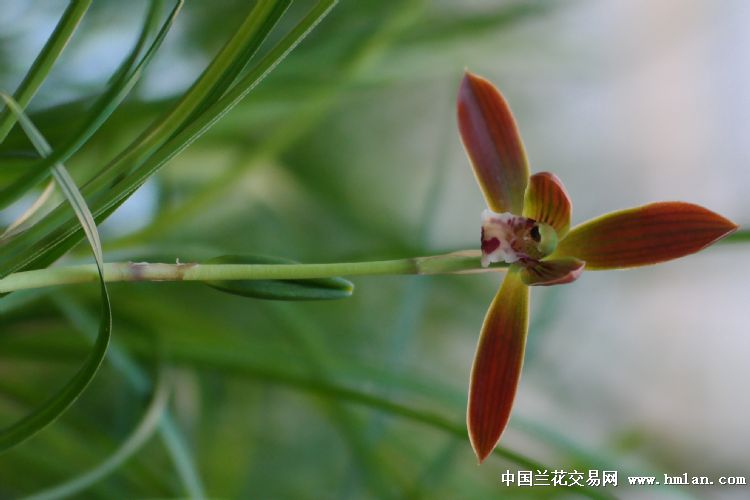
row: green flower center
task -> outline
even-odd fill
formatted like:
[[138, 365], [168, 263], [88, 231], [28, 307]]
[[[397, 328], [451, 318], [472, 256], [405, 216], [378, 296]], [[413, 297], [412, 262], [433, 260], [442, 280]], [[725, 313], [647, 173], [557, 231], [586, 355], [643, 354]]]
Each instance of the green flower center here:
[[547, 224], [538, 222], [534, 222], [534, 224], [528, 232], [529, 240], [526, 245], [526, 254], [530, 257], [538, 260], [553, 253], [557, 246], [558, 240], [557, 234], [553, 227]]

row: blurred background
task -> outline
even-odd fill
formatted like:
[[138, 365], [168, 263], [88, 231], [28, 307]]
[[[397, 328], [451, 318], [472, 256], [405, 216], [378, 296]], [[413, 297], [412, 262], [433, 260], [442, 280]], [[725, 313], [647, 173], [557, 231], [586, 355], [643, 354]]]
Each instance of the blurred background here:
[[[377, 260], [477, 248], [482, 200], [457, 136], [454, 98], [464, 67], [489, 78], [504, 92], [516, 115], [534, 171], [553, 170], [564, 182], [574, 203], [574, 223], [617, 209], [660, 200], [684, 200], [703, 205], [743, 225], [750, 222], [750, 3], [740, 0], [577, 0], [569, 2], [343, 0], [303, 43], [236, 108], [143, 187], [102, 226], [106, 260], [197, 261], [229, 252], [277, 255], [305, 262]], [[226, 295], [198, 284], [112, 284], [116, 351], [153, 379], [155, 359], [162, 359], [172, 386], [171, 422], [184, 436], [183, 456], [195, 469], [175, 467], [163, 432], [152, 437], [133, 457], [86, 491], [91, 498], [181, 496], [198, 482], [212, 498], [477, 498], [546, 496], [549, 490], [510, 489], [499, 484], [500, 473], [524, 468], [497, 456], [478, 467], [463, 430], [468, 376], [481, 321], [501, 277], [487, 275], [359, 278], [351, 299], [322, 303], [263, 302]], [[528, 352], [513, 416], [501, 444], [558, 470], [604, 469], [637, 474], [750, 475], [750, 415], [749, 271], [741, 266], [745, 246], [726, 243], [677, 262], [624, 272], [587, 273], [572, 285], [533, 290]], [[82, 332], [95, 333], [99, 303], [96, 286], [73, 286], [0, 300], [0, 425], [9, 423], [73, 374], [89, 347]], [[110, 455], [139, 422], [149, 396], [124, 376], [116, 355], [66, 416], [28, 442], [0, 456], [0, 498], [21, 497], [84, 472]], [[188, 2], [144, 80], [88, 147], [67, 165], [80, 178], [107, 161], [191, 84], [247, 12], [250, 2]], [[98, 94], [133, 42], [148, 2], [97, 1], [29, 109], [53, 146], [91, 96]], [[66, 1], [0, 1], [0, 89], [14, 90], [66, 7]], [[748, 488], [718, 487], [609, 490], [627, 498], [747, 498]], [[4, 226], [25, 209], [32, 197], [0, 213]], [[91, 260], [84, 244], [66, 257], [67, 261]], [[295, 2], [292, 11], [303, 12], [310, 3]]]

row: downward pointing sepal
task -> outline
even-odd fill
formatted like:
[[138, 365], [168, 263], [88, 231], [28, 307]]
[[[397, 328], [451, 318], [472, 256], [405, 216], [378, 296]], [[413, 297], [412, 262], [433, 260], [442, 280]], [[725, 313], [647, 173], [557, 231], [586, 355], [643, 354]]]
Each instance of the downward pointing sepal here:
[[491, 454], [508, 422], [522, 367], [528, 326], [528, 287], [520, 280], [519, 269], [513, 265], [507, 273], [500, 289], [489, 308], [483, 324], [471, 373], [467, 418], [468, 430], [471, 443], [480, 463]]

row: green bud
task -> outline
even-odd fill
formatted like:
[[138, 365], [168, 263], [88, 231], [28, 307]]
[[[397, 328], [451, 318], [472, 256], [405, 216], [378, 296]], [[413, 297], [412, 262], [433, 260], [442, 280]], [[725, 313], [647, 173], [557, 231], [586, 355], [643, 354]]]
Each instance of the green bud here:
[[[337, 277], [331, 278], [294, 279], [288, 280], [218, 280], [204, 282], [209, 286], [218, 290], [232, 294], [259, 299], [292, 301], [331, 300], [351, 297], [353, 290], [353, 284], [347, 280]], [[297, 262], [283, 258], [251, 255], [225, 255], [209, 260], [206, 264], [293, 264]]]

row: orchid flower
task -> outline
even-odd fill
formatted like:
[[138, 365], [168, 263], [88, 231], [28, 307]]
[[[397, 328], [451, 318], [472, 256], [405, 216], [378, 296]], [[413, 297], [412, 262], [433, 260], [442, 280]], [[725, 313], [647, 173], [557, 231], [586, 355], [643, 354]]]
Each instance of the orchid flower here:
[[571, 203], [562, 183], [555, 175], [544, 171], [529, 177], [528, 162], [515, 120], [505, 99], [489, 81], [467, 72], [462, 81], [458, 97], [458, 123], [461, 137], [488, 208], [482, 213], [481, 249], [483, 266], [503, 262], [509, 266], [499, 291], [492, 302], [484, 320], [470, 377], [467, 418], [470, 441], [480, 463], [492, 452], [508, 422], [522, 367], [528, 324], [529, 286], [566, 284], [576, 280], [584, 269], [597, 270], [626, 268], [663, 262], [697, 252], [736, 230], [737, 225], [717, 214], [697, 205], [680, 202], [661, 202], [606, 214], [570, 229]]

